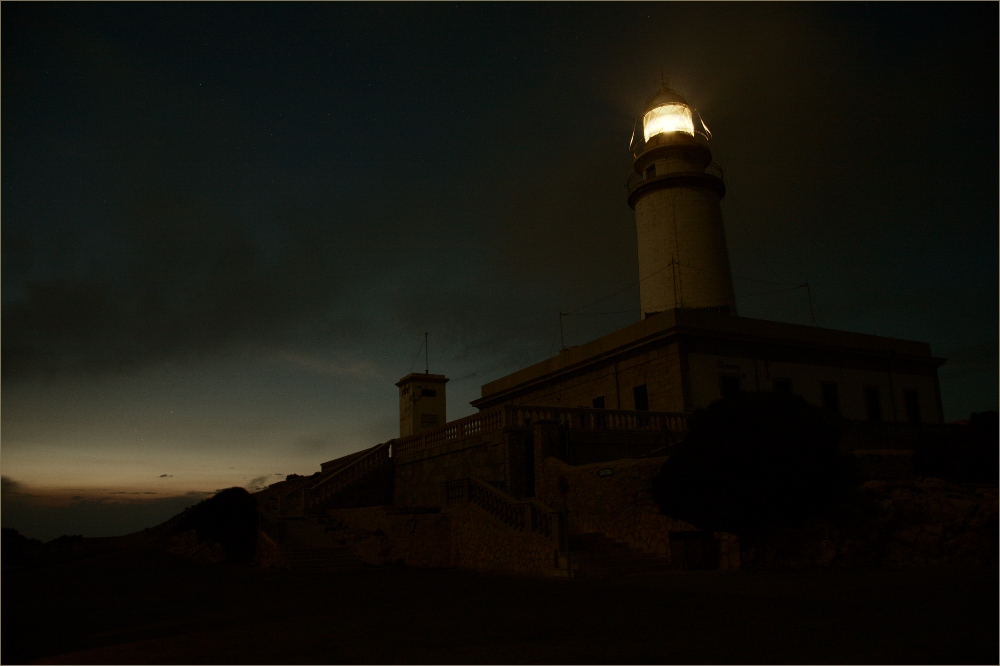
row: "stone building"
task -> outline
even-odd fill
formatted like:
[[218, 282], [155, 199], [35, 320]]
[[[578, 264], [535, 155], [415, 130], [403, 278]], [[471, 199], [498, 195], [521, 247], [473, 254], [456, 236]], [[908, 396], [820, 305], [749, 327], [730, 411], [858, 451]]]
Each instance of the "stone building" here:
[[793, 393], [853, 420], [877, 422], [941, 423], [943, 419], [937, 372], [944, 359], [932, 357], [929, 345], [925, 343], [725, 315], [701, 310], [671, 309], [482, 386], [482, 397], [472, 403], [481, 409], [505, 403], [535, 405], [687, 412], [739, 391], [775, 391]]
[[904, 471], [908, 443], [921, 429], [943, 427], [937, 369], [942, 363], [925, 343], [738, 317], [719, 203], [726, 193], [723, 181], [712, 173], [711, 136], [700, 115], [681, 95], [665, 86], [648, 101], [643, 118], [643, 140], [633, 147], [634, 175], [629, 179], [627, 203], [636, 210], [642, 321], [483, 385], [476, 415], [446, 422], [446, 376], [412, 373], [399, 381], [400, 437], [323, 465], [316, 475], [285, 480], [260, 494], [264, 531], [294, 559], [309, 548], [342, 546], [369, 563], [403, 562], [415, 566], [456, 566], [487, 570], [562, 576], [678, 568], [739, 567], [739, 548], [733, 535], [709, 532], [660, 514], [648, 488], [674, 443], [684, 436], [690, 412], [740, 391], [792, 392], [835, 413], [847, 424], [844, 447], [870, 459], [870, 472], [886, 474], [885, 459]]

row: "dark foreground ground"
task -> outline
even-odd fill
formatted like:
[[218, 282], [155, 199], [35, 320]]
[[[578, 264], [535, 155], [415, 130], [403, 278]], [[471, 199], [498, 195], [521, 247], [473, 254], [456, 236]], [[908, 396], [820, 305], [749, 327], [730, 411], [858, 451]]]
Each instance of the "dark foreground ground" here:
[[120, 552], [44, 567], [3, 571], [2, 593], [2, 663], [321, 663], [960, 663], [998, 664], [998, 576], [996, 570], [928, 569], [881, 572], [832, 570], [797, 573], [680, 572], [600, 581], [538, 580], [455, 571], [386, 569], [308, 574], [230, 566], [199, 566], [162, 553], [131, 554]]

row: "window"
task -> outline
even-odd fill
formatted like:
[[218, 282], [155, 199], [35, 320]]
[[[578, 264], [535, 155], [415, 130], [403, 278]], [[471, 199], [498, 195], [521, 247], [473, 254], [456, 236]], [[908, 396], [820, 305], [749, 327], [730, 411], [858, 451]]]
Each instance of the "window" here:
[[421, 426], [430, 426], [437, 425], [439, 421], [438, 415], [434, 414], [421, 413]]
[[780, 379], [776, 378], [773, 381], [774, 392], [779, 394], [790, 395], [792, 394], [792, 384], [791, 380], [786, 378]]
[[647, 385], [643, 384], [633, 388], [634, 406], [635, 410], [642, 411], [649, 411], [649, 406]]
[[605, 397], [603, 396], [593, 398], [592, 403], [592, 407], [595, 409], [605, 409]]
[[880, 392], [878, 386], [866, 386], [864, 389], [865, 401], [868, 420], [872, 422], [882, 422], [882, 414], [880, 400]]
[[838, 386], [836, 383], [829, 382], [821, 383], [822, 403], [824, 407], [836, 413], [840, 414]]
[[736, 375], [726, 374], [719, 374], [719, 380], [720, 392], [723, 399], [728, 399], [737, 397], [740, 389], [740, 377]]
[[436, 397], [436, 390], [428, 389], [422, 389], [421, 392], [421, 396], [424, 397]]
[[920, 408], [918, 396], [918, 392], [915, 390], [904, 390], [904, 399], [908, 423], [920, 423]]

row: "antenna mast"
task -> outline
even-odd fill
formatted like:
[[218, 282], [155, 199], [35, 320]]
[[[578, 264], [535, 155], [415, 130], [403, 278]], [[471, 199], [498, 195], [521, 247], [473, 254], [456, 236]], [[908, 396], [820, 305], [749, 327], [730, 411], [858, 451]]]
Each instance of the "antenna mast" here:
[[429, 362], [428, 339], [428, 334], [429, 333], [425, 332], [425, 346], [424, 344], [425, 352], [425, 374], [429, 374]]
[[811, 295], [811, 291], [808, 280], [806, 280], [805, 285], [808, 301], [809, 309], [810, 325], [815, 327], [815, 320], [813, 311], [813, 307]]

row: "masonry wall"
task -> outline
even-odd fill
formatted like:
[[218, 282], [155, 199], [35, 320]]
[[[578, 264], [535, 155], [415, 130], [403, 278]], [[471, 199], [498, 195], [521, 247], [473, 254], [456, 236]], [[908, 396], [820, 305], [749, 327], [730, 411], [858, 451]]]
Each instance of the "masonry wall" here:
[[558, 554], [555, 542], [538, 534], [513, 531], [497, 521], [473, 504], [447, 506], [448, 513], [452, 520], [452, 543], [453, 561], [457, 567], [485, 571], [537, 575], [543, 575], [553, 572], [557, 566]]
[[[565, 503], [570, 533], [588, 533], [599, 532], [643, 551], [670, 559], [669, 536], [670, 531], [694, 530], [694, 526], [662, 515], [650, 493], [651, 480], [663, 465], [667, 458], [631, 459], [586, 465], [570, 466], [552, 457], [546, 457], [543, 462], [536, 499], [556, 510], [562, 510], [565, 504], [557, 488], [558, 477], [563, 476], [569, 481], [569, 491]], [[611, 476], [599, 476], [600, 470], [612, 470]]]
[[573, 374], [569, 377], [563, 376], [554, 385], [537, 387], [511, 398], [510, 402], [514, 404], [561, 407], [592, 407], [594, 398], [604, 397], [606, 409], [635, 409], [633, 388], [646, 384], [649, 400], [649, 409], [653, 411], [684, 411], [679, 355], [677, 344], [670, 344], [624, 357], [615, 362], [609, 362], [592, 366]]
[[367, 507], [352, 509], [335, 509], [328, 511], [328, 515], [342, 528], [346, 544], [360, 561], [374, 565], [383, 565], [400, 563], [419, 568], [445, 568], [455, 566], [451, 550], [451, 525], [448, 514], [440, 513], [408, 515], [389, 515], [384, 507]]
[[[568, 509], [568, 527], [570, 533], [602, 533], [629, 546], [670, 560], [670, 532], [697, 530], [693, 525], [661, 514], [651, 494], [651, 481], [666, 461], [666, 457], [621, 460], [587, 465], [570, 466], [553, 457], [544, 457], [540, 465], [536, 499], [556, 510]], [[739, 543], [734, 535], [719, 532], [714, 537], [720, 552], [720, 569], [738, 569], [740, 565]], [[569, 491], [564, 502], [556, 487], [560, 476], [564, 476], [569, 484]], [[535, 431], [543, 440], [543, 425]], [[611, 476], [601, 475], [602, 470], [611, 470]]]

